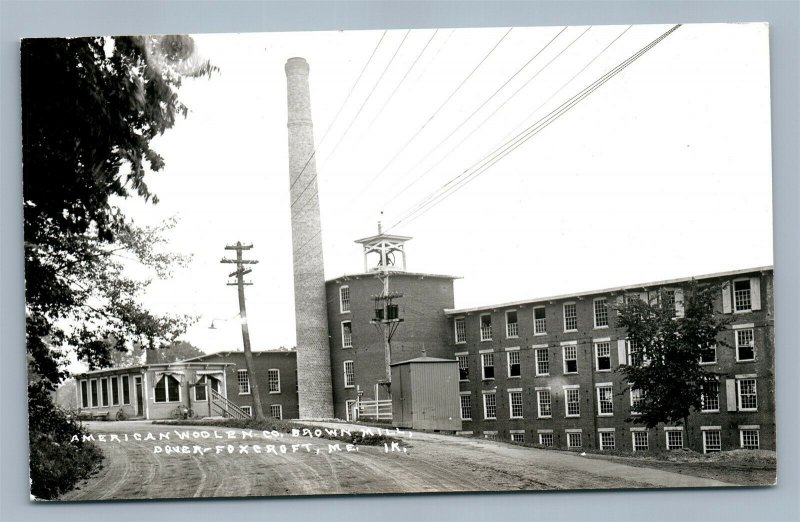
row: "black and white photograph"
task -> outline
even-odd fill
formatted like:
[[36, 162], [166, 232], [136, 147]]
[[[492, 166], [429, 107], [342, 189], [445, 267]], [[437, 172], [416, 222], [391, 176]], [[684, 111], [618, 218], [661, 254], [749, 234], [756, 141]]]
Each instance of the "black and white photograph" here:
[[20, 41], [22, 162], [30, 497], [32, 501], [85, 501], [611, 489], [773, 487], [777, 480], [774, 286], [769, 24], [763, 23], [655, 24], [29, 37]]

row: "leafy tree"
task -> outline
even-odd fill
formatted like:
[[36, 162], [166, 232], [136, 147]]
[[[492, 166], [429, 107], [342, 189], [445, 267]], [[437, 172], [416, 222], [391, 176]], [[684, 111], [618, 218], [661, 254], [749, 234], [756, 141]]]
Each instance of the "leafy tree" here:
[[641, 414], [633, 418], [633, 422], [645, 424], [650, 429], [661, 423], [685, 425], [692, 409], [699, 410], [701, 406], [703, 386], [716, 376], [699, 364], [702, 354], [716, 344], [722, 344], [717, 338], [726, 328], [728, 321], [714, 311], [714, 299], [720, 289], [716, 286], [699, 284], [694, 280], [684, 291], [682, 316], [676, 317], [675, 296], [664, 289], [660, 290], [656, 298], [649, 302], [638, 299], [631, 300], [618, 307], [618, 324], [627, 329], [628, 340], [631, 344], [631, 364], [621, 366], [618, 371], [622, 372], [630, 388], [640, 390], [643, 397], [635, 410]]

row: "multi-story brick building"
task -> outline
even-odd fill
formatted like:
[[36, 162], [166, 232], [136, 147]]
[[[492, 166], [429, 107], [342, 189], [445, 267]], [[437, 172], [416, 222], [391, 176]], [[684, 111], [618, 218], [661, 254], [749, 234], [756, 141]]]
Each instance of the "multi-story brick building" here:
[[720, 376], [717, 384], [710, 383], [702, 411], [691, 414], [687, 427], [663, 426], [650, 430], [625, 420], [634, 418], [637, 392], [629, 390], [620, 372], [615, 371], [620, 365], [634, 362], [625, 329], [617, 326], [613, 305], [632, 296], [645, 299], [664, 289], [672, 296], [678, 317], [683, 313], [683, 290], [691, 279], [681, 279], [472, 308], [445, 310], [450, 330], [451, 357], [458, 358], [461, 370], [462, 434], [526, 442], [564, 448], [618, 449], [635, 451], [686, 448], [708, 451], [739, 448], [775, 449], [773, 268], [769, 267], [693, 277], [698, 281], [718, 283], [723, 287], [714, 307], [731, 320], [717, 347], [699, 361]]

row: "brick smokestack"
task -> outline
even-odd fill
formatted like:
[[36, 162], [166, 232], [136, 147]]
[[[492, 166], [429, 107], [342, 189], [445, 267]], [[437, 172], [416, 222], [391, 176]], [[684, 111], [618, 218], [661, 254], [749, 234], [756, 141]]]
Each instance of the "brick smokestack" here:
[[288, 60], [285, 66], [287, 78], [289, 171], [291, 188], [290, 201], [295, 204], [291, 209], [297, 350], [299, 413], [301, 419], [333, 417], [333, 408], [326, 297], [324, 277], [319, 202], [317, 191], [315, 158], [311, 157], [315, 149], [311, 115], [308, 77], [309, 67], [305, 59], [296, 57]]

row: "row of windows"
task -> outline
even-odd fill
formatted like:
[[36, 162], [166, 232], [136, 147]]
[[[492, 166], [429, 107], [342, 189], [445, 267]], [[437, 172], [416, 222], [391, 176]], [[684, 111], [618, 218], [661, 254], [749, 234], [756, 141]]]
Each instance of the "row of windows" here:
[[[281, 393], [280, 374], [280, 369], [268, 369], [267, 372], [268, 388], [268, 392], [272, 394]], [[237, 371], [237, 382], [240, 395], [248, 395], [251, 393], [250, 388], [250, 383], [247, 369], [241, 369]]]
[[[757, 383], [755, 378], [740, 378], [735, 380], [736, 408], [740, 411], [757, 411]], [[610, 382], [595, 385], [596, 393], [597, 415], [603, 417], [614, 415], [613, 386]], [[564, 415], [567, 418], [581, 417], [580, 385], [563, 385]], [[536, 407], [536, 418], [544, 419], [553, 417], [553, 399], [551, 387], [540, 387], [535, 389]], [[703, 387], [701, 411], [705, 413], [719, 412], [720, 405], [719, 392], [719, 385], [717, 381], [710, 381]], [[523, 389], [509, 389], [509, 419], [523, 419]], [[483, 402], [483, 420], [497, 420], [497, 409], [496, 390], [482, 392]], [[461, 418], [466, 421], [473, 420], [472, 396], [469, 392], [462, 392], [460, 396]], [[644, 396], [640, 389], [630, 388], [630, 415], [638, 415]]]
[[81, 380], [80, 382], [81, 408], [116, 406], [122, 404], [127, 405], [131, 404], [130, 383], [130, 378], [128, 375], [105, 377], [99, 379]]
[[[270, 417], [278, 419], [282, 419], [282, 405], [278, 404], [271, 404], [270, 407]], [[252, 417], [252, 407], [245, 405], [240, 407], [246, 414]]]

